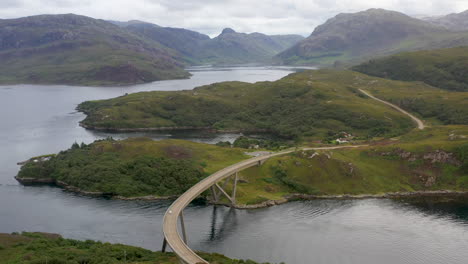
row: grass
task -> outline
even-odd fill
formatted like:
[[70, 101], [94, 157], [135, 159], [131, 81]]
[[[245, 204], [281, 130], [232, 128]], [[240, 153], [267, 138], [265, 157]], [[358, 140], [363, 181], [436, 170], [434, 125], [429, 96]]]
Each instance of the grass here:
[[[98, 242], [90, 240], [82, 241], [69, 239], [65, 239], [58, 235], [45, 233], [32, 233], [24, 232], [21, 234], [10, 234], [0, 233], [0, 258], [2, 263], [9, 264], [112, 264], [149, 264], [153, 263], [164, 264], [175, 264], [179, 262], [176, 256], [172, 253], [153, 252], [149, 250], [137, 247], [119, 244], [114, 244]], [[240, 260], [228, 258], [220, 254], [199, 252], [200, 256], [211, 263], [216, 264], [255, 264], [258, 263], [250, 260]]]
[[[240, 178], [244, 180], [238, 184], [237, 195], [237, 203], [242, 204], [253, 204], [268, 200], [278, 200], [283, 198], [285, 194], [300, 193], [321, 195], [362, 194], [380, 194], [388, 192], [406, 192], [430, 190], [453, 190], [468, 191], [468, 171], [462, 171], [462, 165], [448, 162], [434, 162], [423, 157], [440, 149], [451, 154], [455, 159], [463, 162], [456, 149], [462, 146], [468, 146], [468, 126], [435, 126], [422, 131], [415, 130], [410, 133], [383, 144], [379, 143], [366, 148], [299, 152], [270, 159], [263, 165], [259, 167], [253, 167], [240, 172]], [[399, 156], [402, 150], [411, 153], [416, 159], [412, 160]], [[430, 176], [435, 176], [435, 182], [430, 185], [426, 185]], [[228, 185], [227, 190], [231, 191], [232, 185]]]
[[[413, 125], [407, 117], [381, 104], [376, 103], [358, 92], [359, 85], [353, 84], [364, 75], [349, 71], [317, 70], [293, 74], [274, 82], [261, 82], [253, 84], [238, 82], [227, 82], [203, 86], [190, 91], [164, 92], [159, 91], [138, 93], [107, 100], [83, 102], [77, 109], [86, 113], [87, 117], [82, 123], [89, 127], [104, 129], [116, 129], [155, 128], [168, 127], [172, 128], [183, 127], [206, 128], [221, 130], [266, 131], [284, 138], [293, 138], [322, 139], [327, 133], [345, 131], [364, 137], [385, 136], [392, 136], [404, 133], [412, 129]], [[418, 84], [387, 81], [385, 88], [389, 90], [400, 88], [409, 89]], [[365, 78], [373, 80], [370, 76]]]
[[353, 67], [354, 70], [374, 76], [389, 78], [394, 80], [415, 81], [422, 81], [428, 84], [442, 89], [458, 91], [468, 91], [468, 55], [468, 47], [457, 47], [448, 49], [428, 50], [402, 53], [378, 59], [375, 59], [357, 66]]
[[[361, 75], [355, 81], [355, 85], [370, 92], [375, 96], [379, 98], [393, 103], [410, 112], [419, 116], [430, 124], [431, 122], [435, 125], [439, 124], [452, 125], [459, 124], [468, 125], [468, 109], [466, 106], [468, 102], [468, 92], [453, 92], [441, 89], [419, 82], [413, 82], [391, 81], [386, 79], [369, 77], [366, 75]], [[389, 89], [388, 81], [396, 84]]]

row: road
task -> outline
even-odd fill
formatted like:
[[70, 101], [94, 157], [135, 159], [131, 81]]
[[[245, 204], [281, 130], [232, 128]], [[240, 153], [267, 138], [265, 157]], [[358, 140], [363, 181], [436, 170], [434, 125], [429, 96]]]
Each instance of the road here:
[[359, 91], [371, 98], [385, 104], [390, 106], [400, 112], [408, 116], [417, 124], [418, 128], [418, 129], [423, 130], [425, 127], [423, 121], [406, 111], [399, 107], [391, 103], [380, 99], [374, 96], [368, 92], [361, 89], [359, 89]]
[[[294, 150], [289, 150], [252, 158], [227, 167], [218, 171], [199, 182], [184, 193], [169, 207], [164, 216], [163, 223], [163, 232], [168, 245], [172, 248], [175, 253], [184, 263], [191, 264], [208, 263], [187, 246], [179, 233], [177, 228], [180, 214], [188, 204], [206, 190], [216, 183], [244, 169], [255, 166], [260, 162], [276, 156], [287, 154], [296, 151]], [[342, 146], [313, 148], [302, 148], [299, 150], [329, 150], [347, 148], [354, 148], [368, 146], [366, 145], [359, 145], [355, 146]]]

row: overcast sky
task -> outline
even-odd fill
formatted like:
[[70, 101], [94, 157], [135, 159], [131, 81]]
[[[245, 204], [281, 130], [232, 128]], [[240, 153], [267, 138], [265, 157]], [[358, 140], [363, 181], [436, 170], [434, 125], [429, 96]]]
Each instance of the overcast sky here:
[[411, 15], [439, 15], [468, 10], [468, 0], [0, 0], [0, 18], [14, 18], [33, 15], [47, 14], [73, 13], [98, 18], [124, 21], [136, 19], [151, 22], [162, 26], [181, 27], [194, 30], [213, 36], [218, 35], [223, 28], [230, 27], [239, 32], [260, 32], [270, 34], [299, 34], [308, 36], [316, 26], [324, 22], [329, 18], [341, 12], [356, 12], [376, 7], [399, 11]]

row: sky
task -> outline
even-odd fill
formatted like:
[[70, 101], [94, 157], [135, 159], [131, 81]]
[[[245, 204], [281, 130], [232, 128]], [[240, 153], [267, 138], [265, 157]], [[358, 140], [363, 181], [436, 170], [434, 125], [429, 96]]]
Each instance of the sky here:
[[299, 34], [305, 36], [310, 35], [314, 28], [339, 13], [351, 13], [373, 8], [381, 8], [398, 11], [415, 16], [435, 16], [464, 11], [468, 9], [468, 0], [0, 0], [0, 18], [4, 19], [43, 14], [56, 14], [71, 13], [109, 20], [127, 21], [132, 20], [142, 20], [163, 26], [180, 27], [197, 31], [214, 37], [220, 33], [223, 28], [229, 27], [239, 32], [259, 32], [269, 34]]

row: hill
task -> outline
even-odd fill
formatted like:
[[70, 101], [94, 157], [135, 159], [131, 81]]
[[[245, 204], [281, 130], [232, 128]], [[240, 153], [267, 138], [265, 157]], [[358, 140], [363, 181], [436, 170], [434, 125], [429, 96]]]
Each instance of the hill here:
[[392, 103], [412, 113], [416, 113], [419, 116], [424, 119], [427, 124], [441, 124], [450, 125], [459, 124], [468, 125], [468, 109], [465, 104], [468, 100], [468, 92], [456, 92], [439, 89], [421, 82], [400, 82], [406, 85], [395, 85], [391, 87], [385, 84], [390, 80], [370, 77], [363, 75], [355, 79], [353, 84], [369, 92], [376, 97]]
[[183, 65], [179, 59], [180, 55], [175, 51], [153, 41], [146, 40], [109, 22], [71, 14], [64, 15], [44, 15], [12, 19], [0, 20], [0, 84], [20, 83], [47, 84], [98, 85], [122, 85], [149, 82], [166, 79], [187, 78], [190, 74], [182, 69]]
[[49, 155], [33, 158], [22, 166], [16, 178], [20, 182], [24, 184], [49, 183], [58, 185], [69, 190], [91, 195], [117, 196], [121, 198], [142, 197], [151, 197], [151, 199], [166, 198], [181, 194], [204, 177], [224, 167], [241, 160], [246, 157], [241, 149], [224, 149], [211, 145], [178, 140], [153, 141], [147, 138], [132, 138], [118, 141], [110, 139], [97, 141], [89, 145], [83, 144], [79, 145], [75, 143], [70, 149], [61, 152], [56, 155]]
[[427, 21], [435, 25], [441, 26], [447, 29], [455, 31], [468, 31], [468, 10], [465, 11], [460, 13], [455, 13], [443, 16], [435, 17], [431, 17], [423, 18], [423, 20]]
[[381, 9], [368, 9], [370, 10], [349, 14], [340, 14], [317, 27], [311, 35], [291, 48], [277, 55], [276, 60], [284, 64], [315, 64], [330, 65], [342, 63], [356, 63], [373, 57], [393, 54], [397, 52], [433, 48], [446, 48], [468, 44], [468, 33], [454, 33], [440, 26], [393, 11], [389, 11]]
[[[0, 233], [0, 258], [4, 263], [15, 264], [37, 264], [41, 263], [60, 264], [100, 264], [104, 263], [113, 264], [125, 263], [132, 264], [149, 264], [153, 263], [166, 264], [173, 264], [180, 263], [175, 254], [171, 253], [153, 252], [149, 250], [137, 247], [120, 244], [112, 244], [89, 240], [84, 241], [62, 238], [59, 234], [22, 232], [21, 234], [15, 233], [12, 234]], [[244, 261], [242, 260], [230, 259], [220, 254], [199, 252], [199, 255], [211, 263], [222, 264], [259, 264], [250, 260]]]
[[247, 34], [243, 33], [238, 33], [231, 29], [224, 29], [220, 35], [212, 39], [209, 36], [185, 29], [179, 28], [162, 27], [145, 22], [132, 21], [124, 24], [119, 24], [130, 31], [146, 38], [151, 39], [166, 46], [176, 50], [181, 54], [183, 54], [186, 61], [191, 64], [231, 64], [254, 63], [266, 63], [271, 62], [271, 58], [278, 53], [290, 47], [304, 38], [298, 35], [279, 35], [269, 36], [264, 34], [258, 33]]
[[[256, 166], [239, 172], [240, 179], [237, 192], [237, 200], [240, 205], [262, 204], [268, 200], [278, 200], [282, 201], [300, 198], [338, 197], [342, 195], [374, 195], [372, 197], [396, 197], [410, 195], [421, 195], [428, 191], [437, 191], [443, 195], [445, 190], [456, 191], [468, 191], [468, 126], [434, 126], [421, 130], [414, 130], [409, 133], [392, 139], [371, 141], [359, 148], [299, 151], [269, 159], [261, 166]], [[121, 199], [157, 199], [174, 197], [182, 193], [209, 174], [247, 158], [240, 149], [196, 143], [180, 140], [158, 141], [142, 138], [136, 138], [117, 141], [109, 140], [97, 141], [89, 145], [75, 145], [70, 149], [53, 156], [34, 157], [22, 167], [18, 175], [20, 182], [28, 181], [32, 183], [55, 183], [70, 190], [92, 195], [108, 195]], [[225, 185], [228, 192], [234, 186], [229, 182]], [[202, 197], [211, 198], [207, 193]], [[385, 193], [397, 193], [386, 196]]]
[[[359, 85], [353, 85], [360, 77], [370, 82], [376, 79], [358, 73], [346, 71], [320, 70], [293, 74], [274, 82], [261, 82], [253, 84], [237, 82], [227, 82], [203, 86], [190, 91], [164, 92], [146, 92], [133, 94], [107, 100], [83, 102], [77, 109], [86, 113], [88, 117], [80, 123], [87, 128], [119, 131], [123, 130], [200, 129], [211, 129], [223, 131], [233, 131], [268, 132], [283, 138], [296, 139], [303, 137], [321, 139], [330, 133], [334, 134], [344, 131], [363, 137], [386, 136], [397, 135], [409, 130], [414, 126], [406, 116], [382, 104], [377, 104], [372, 100], [358, 92]], [[410, 90], [414, 84], [391, 81], [381, 81], [378, 86], [390, 90], [399, 86]]]
[[445, 49], [411, 52], [407, 52], [382, 58], [372, 60], [354, 67], [351, 69], [370, 75], [398, 80], [411, 81], [420, 81], [439, 88], [448, 90], [468, 92], [468, 46]]
[[[414, 130], [410, 133], [390, 141], [376, 142], [368, 147], [353, 149], [326, 150], [316, 151], [300, 151], [287, 155], [271, 158], [259, 167], [253, 167], [240, 172], [239, 176], [241, 180], [237, 186], [237, 202], [242, 205], [264, 205], [267, 200], [283, 201], [304, 198], [316, 198], [325, 197], [346, 198], [346, 194], [358, 197], [403, 197], [407, 196], [436, 195], [438, 190], [440, 195], [448, 194], [447, 190], [468, 192], [468, 126], [436, 126], [423, 130]], [[228, 185], [225, 190], [230, 193], [233, 185]]]

